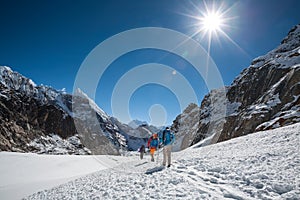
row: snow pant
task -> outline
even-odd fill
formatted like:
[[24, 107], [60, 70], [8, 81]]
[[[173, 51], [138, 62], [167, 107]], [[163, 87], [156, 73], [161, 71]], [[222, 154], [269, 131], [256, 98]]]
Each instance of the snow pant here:
[[143, 159], [144, 152], [142, 152], [144, 151], [140, 152], [140, 159]]
[[151, 147], [150, 149], [151, 161], [154, 161], [154, 155], [156, 148], [155, 147]]
[[163, 163], [164, 167], [166, 165], [166, 161], [167, 161], [169, 166], [171, 163], [171, 155], [172, 145], [166, 145], [165, 147], [164, 145], [163, 152]]

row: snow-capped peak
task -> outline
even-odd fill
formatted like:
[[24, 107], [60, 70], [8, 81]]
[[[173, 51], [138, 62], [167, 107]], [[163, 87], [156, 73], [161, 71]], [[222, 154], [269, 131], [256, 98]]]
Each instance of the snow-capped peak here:
[[300, 25], [297, 25], [290, 30], [287, 36], [287, 37], [284, 38], [279, 46], [273, 50], [267, 53], [266, 55], [255, 58], [252, 62], [250, 67], [268, 67], [285, 68], [289, 68], [300, 63]]
[[6, 66], [0, 66], [0, 74], [2, 75], [4, 71], [7, 71], [11, 73], [13, 72], [10, 67]]
[[4, 85], [9, 88], [12, 88], [17, 90], [21, 90], [25, 91], [32, 90], [36, 87], [36, 85], [32, 80], [27, 78], [23, 76], [17, 72], [14, 72], [10, 67], [4, 66], [0, 66], [0, 82]]
[[36, 99], [43, 104], [50, 101], [55, 101], [61, 99], [59, 96], [62, 94], [65, 94], [65, 91], [58, 91], [52, 88], [52, 87], [41, 85], [42, 86], [37, 86], [32, 80], [24, 76], [17, 72], [13, 71], [10, 67], [4, 66], [0, 66], [0, 83], [4, 85], [7, 89], [15, 90], [19, 92], [35, 99]]

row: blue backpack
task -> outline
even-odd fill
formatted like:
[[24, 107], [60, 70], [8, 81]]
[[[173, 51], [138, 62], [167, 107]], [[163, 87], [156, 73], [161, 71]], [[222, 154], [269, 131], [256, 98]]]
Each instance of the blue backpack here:
[[164, 145], [168, 145], [173, 143], [175, 138], [174, 139], [174, 134], [170, 132], [172, 131], [168, 130], [164, 130], [163, 133], [162, 141]]

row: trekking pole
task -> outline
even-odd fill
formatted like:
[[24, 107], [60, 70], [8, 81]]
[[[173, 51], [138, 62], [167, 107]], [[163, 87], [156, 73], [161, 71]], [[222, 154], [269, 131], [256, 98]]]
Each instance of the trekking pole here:
[[159, 160], [158, 162], [159, 156], [159, 147], [157, 147], [157, 157], [156, 161], [158, 164]]

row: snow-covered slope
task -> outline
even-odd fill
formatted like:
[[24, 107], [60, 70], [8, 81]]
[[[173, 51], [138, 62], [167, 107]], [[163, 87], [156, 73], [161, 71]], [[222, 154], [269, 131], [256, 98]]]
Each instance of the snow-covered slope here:
[[[40, 157], [28, 153], [25, 160], [24, 154], [6, 153], [0, 153], [0, 162], [5, 164], [0, 166], [0, 196], [18, 197], [18, 189], [27, 184], [28, 191], [35, 191], [31, 187], [40, 182], [41, 188], [49, 176], [42, 173], [41, 179], [34, 175], [48, 170], [47, 162], [51, 164], [49, 173], [58, 172], [67, 167], [69, 172], [64, 178], [65, 182], [75, 170], [79, 175], [81, 171], [89, 172], [89, 170], [76, 168], [86, 162], [85, 167], [94, 168], [99, 166], [99, 171], [47, 190], [41, 191], [31, 195], [25, 199], [157, 199], [295, 199], [299, 199], [300, 193], [300, 158], [299, 153], [300, 123], [272, 130], [258, 132], [223, 142], [199, 148], [195, 146], [172, 154], [173, 158], [171, 167], [152, 174], [146, 175], [146, 170], [159, 166], [163, 155], [159, 154], [159, 163], [151, 162], [148, 155], [141, 161], [137, 155], [132, 157], [97, 157], [99, 162], [88, 162], [84, 159], [75, 161], [78, 165], [70, 164], [69, 159], [74, 159], [75, 157], [46, 156]], [[104, 170], [99, 164], [107, 162], [107, 158], [111, 158], [119, 166], [113, 166]], [[43, 170], [35, 171], [30, 163], [36, 166], [45, 166]], [[52, 163], [52, 159], [57, 161]], [[40, 180], [35, 182], [36, 178]]]
[[92, 154], [92, 152], [88, 149], [82, 145], [79, 135], [76, 135], [69, 137], [66, 139], [61, 138], [59, 135], [53, 134], [52, 134], [45, 136], [41, 136], [33, 140], [28, 144], [27, 144], [30, 149], [34, 149], [33, 153], [34, 152], [40, 154], [51, 154], [56, 155], [73, 154], [78, 155], [76, 154], [83, 155], [88, 154]]

